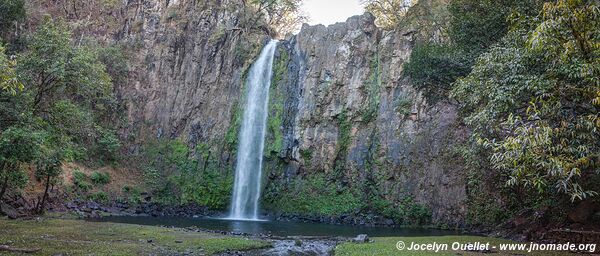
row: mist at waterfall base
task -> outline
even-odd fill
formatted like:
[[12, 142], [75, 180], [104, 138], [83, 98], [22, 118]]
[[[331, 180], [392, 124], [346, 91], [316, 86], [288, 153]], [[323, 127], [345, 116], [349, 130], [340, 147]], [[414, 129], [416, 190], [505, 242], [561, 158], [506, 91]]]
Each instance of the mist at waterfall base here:
[[263, 49], [259, 57], [251, 67], [246, 84], [247, 90], [246, 101], [241, 129], [239, 135], [238, 151], [233, 192], [231, 206], [231, 212], [227, 219], [240, 220], [259, 220], [259, 213], [258, 204], [260, 197], [264, 143], [268, 112], [269, 90], [271, 83], [273, 60], [278, 41], [272, 39]]

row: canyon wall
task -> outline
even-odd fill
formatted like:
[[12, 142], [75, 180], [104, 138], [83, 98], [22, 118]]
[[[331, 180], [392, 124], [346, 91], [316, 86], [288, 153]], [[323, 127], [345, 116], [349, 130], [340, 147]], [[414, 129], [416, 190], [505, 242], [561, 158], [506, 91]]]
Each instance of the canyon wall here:
[[[278, 200], [295, 200], [289, 197], [300, 192], [296, 182], [317, 175], [325, 176], [327, 186], [335, 186], [339, 191], [350, 190], [356, 196], [366, 195], [379, 197], [389, 203], [386, 207], [400, 207], [406, 198], [428, 208], [432, 221], [437, 224], [462, 225], [465, 217], [466, 183], [459, 154], [454, 146], [466, 138], [466, 131], [458, 121], [456, 108], [446, 100], [430, 104], [402, 73], [417, 38], [425, 34], [433, 39], [442, 37], [438, 31], [411, 23], [396, 31], [385, 31], [376, 27], [370, 13], [330, 26], [303, 26], [300, 32], [281, 41], [277, 50], [270, 96], [263, 205], [271, 211], [277, 211]], [[269, 36], [259, 29], [244, 29], [242, 1], [148, 1], [128, 5], [129, 16], [119, 40], [130, 45], [136, 57], [129, 85], [120, 89], [127, 104], [129, 127], [125, 133], [133, 142], [148, 138], [181, 139], [191, 146], [205, 144], [215, 153], [223, 172], [233, 172], [235, 151], [244, 97], [245, 73]], [[139, 148], [131, 145], [129, 153], [136, 153]]]

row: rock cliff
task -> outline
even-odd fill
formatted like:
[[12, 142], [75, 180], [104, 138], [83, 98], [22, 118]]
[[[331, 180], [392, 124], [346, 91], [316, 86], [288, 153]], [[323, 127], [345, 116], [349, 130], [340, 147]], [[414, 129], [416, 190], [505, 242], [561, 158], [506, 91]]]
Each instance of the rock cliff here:
[[[465, 216], [466, 182], [460, 159], [453, 145], [465, 139], [467, 131], [458, 123], [456, 107], [444, 100], [431, 105], [411, 84], [410, 79], [402, 75], [403, 65], [408, 61], [417, 36], [424, 33], [411, 25], [397, 31], [385, 31], [376, 27], [372, 15], [364, 14], [327, 27], [304, 25], [298, 34], [281, 41], [276, 56], [269, 112], [263, 205], [274, 212], [282, 200], [294, 200], [288, 197], [301, 192], [298, 181], [314, 176], [325, 177], [325, 182], [341, 193], [347, 190], [366, 205], [373, 206], [368, 198], [377, 197], [386, 202], [385, 207], [394, 209], [402, 206], [406, 199], [424, 206], [430, 211], [432, 221], [439, 224], [462, 225]], [[236, 139], [244, 93], [245, 72], [268, 37], [263, 31], [243, 29], [242, 1], [146, 1], [127, 7], [130, 14], [119, 40], [129, 43], [136, 52], [135, 71], [128, 86], [120, 89], [126, 101], [130, 126], [127, 131], [134, 141], [146, 137], [180, 138], [192, 146], [206, 144], [216, 152], [224, 173], [233, 171]]]

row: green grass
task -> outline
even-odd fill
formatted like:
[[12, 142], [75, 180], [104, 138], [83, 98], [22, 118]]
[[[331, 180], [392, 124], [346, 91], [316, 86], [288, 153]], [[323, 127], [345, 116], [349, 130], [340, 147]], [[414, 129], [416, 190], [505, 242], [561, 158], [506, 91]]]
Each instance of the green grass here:
[[[373, 243], [358, 244], [349, 242], [338, 245], [335, 249], [335, 256], [350, 256], [393, 255], [413, 255], [417, 256], [426, 255], [444, 256], [467, 255], [493, 255], [497, 256], [512, 255], [538, 255], [542, 256], [549, 255], [564, 255], [569, 253], [563, 252], [534, 252], [530, 253], [526, 252], [508, 251], [501, 252], [497, 249], [492, 249], [493, 254], [487, 254], [475, 252], [459, 251], [451, 251], [452, 243], [457, 242], [464, 244], [473, 244], [477, 242], [484, 243], [490, 243], [490, 247], [502, 243], [517, 243], [512, 241], [496, 238], [472, 236], [442, 236], [438, 237], [390, 237], [372, 238]], [[399, 241], [403, 241], [407, 247], [412, 243], [425, 243], [430, 244], [435, 242], [439, 244], [448, 244], [449, 250], [437, 252], [431, 251], [419, 251], [397, 250], [396, 245]]]
[[14, 220], [0, 219], [0, 244], [9, 246], [13, 248], [42, 248], [35, 255], [86, 255], [90, 254], [97, 255], [147, 255], [151, 254], [168, 255], [187, 253], [191, 255], [209, 255], [230, 250], [239, 251], [262, 248], [270, 246], [267, 242], [239, 237], [231, 237], [209, 233], [188, 231], [181, 229], [146, 226], [128, 224], [88, 222], [81, 220], [53, 219], [31, 220]]

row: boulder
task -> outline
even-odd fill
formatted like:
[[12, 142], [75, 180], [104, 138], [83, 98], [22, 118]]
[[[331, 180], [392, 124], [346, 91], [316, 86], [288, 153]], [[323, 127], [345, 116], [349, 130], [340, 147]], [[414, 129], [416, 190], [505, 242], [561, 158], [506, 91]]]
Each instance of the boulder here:
[[369, 242], [369, 239], [367, 234], [360, 234], [356, 236], [352, 241], [355, 243], [365, 243]]
[[15, 219], [19, 217], [20, 215], [20, 214], [16, 209], [9, 205], [5, 204], [4, 204], [0, 206], [1, 212], [6, 215], [9, 219]]

